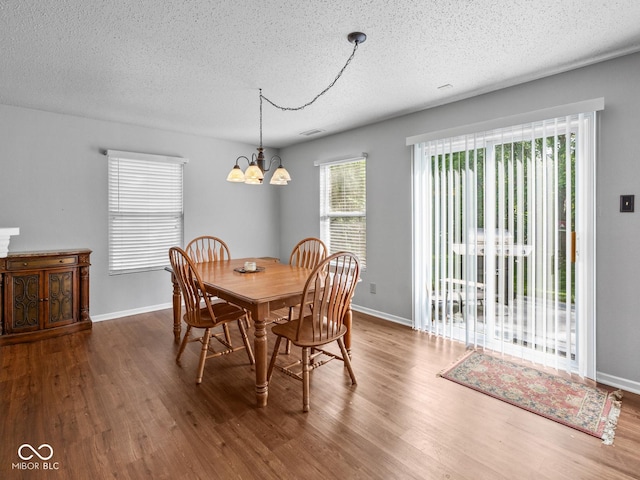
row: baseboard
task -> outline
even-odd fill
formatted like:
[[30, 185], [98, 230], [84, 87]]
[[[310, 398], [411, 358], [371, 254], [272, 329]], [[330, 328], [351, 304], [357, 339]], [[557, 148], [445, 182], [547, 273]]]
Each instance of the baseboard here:
[[97, 322], [109, 320], [145, 313], [166, 309], [172, 308], [174, 304], [170, 303], [165, 303], [167, 304], [162, 304], [143, 307], [129, 310], [114, 312], [106, 314], [100, 315], [91, 315], [91, 319], [93, 322]]
[[621, 389], [636, 394], [640, 394], [640, 382], [637, 382], [626, 379], [611, 375], [600, 372], [596, 372], [596, 381], [603, 384]]
[[396, 323], [407, 326], [412, 327], [412, 320], [404, 318], [371, 309], [369, 308], [356, 305], [352, 305], [352, 309], [358, 312], [373, 316]]

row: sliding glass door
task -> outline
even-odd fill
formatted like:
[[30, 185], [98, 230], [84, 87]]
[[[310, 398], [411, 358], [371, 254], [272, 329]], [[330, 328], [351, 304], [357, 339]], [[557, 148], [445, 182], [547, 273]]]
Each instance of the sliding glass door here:
[[581, 303], [582, 296], [589, 291], [595, 260], [591, 255], [579, 255], [580, 241], [590, 237], [585, 245], [593, 243], [593, 149], [594, 114], [581, 114], [508, 128], [416, 144], [414, 158], [414, 315], [417, 328], [465, 342], [471, 346], [488, 348], [559, 368], [586, 374], [593, 363], [588, 331], [593, 329], [593, 311], [588, 302]]

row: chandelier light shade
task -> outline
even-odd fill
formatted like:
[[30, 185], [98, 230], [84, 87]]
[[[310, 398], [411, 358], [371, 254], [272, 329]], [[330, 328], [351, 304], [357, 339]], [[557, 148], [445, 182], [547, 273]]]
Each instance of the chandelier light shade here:
[[[240, 183], [244, 183], [245, 179], [245, 175], [241, 168], [240, 167], [236, 161], [235, 165], [230, 172], [227, 177], [227, 181], [231, 182]], [[247, 158], [245, 157], [239, 157], [238, 160], [241, 158]]]
[[287, 185], [291, 178], [287, 170], [283, 167], [281, 162], [279, 166], [275, 171], [271, 179], [270, 184], [277, 185]]
[[[347, 37], [348, 41], [354, 44], [353, 51], [345, 64], [333, 81], [310, 101], [303, 105], [296, 107], [283, 107], [275, 103], [262, 95], [262, 89], [259, 89], [259, 111], [260, 141], [257, 150], [259, 154], [252, 154], [251, 161], [245, 156], [240, 156], [237, 158], [234, 166], [227, 176], [227, 181], [235, 183], [243, 183], [253, 185], [259, 185], [263, 183], [264, 179], [264, 174], [269, 171], [277, 162], [278, 166], [273, 174], [269, 183], [273, 185], [287, 185], [291, 180], [291, 176], [282, 164], [282, 160], [278, 155], [274, 155], [267, 166], [264, 156], [264, 151], [262, 139], [263, 112], [262, 107], [264, 100], [271, 104], [275, 108], [285, 111], [294, 111], [301, 110], [315, 102], [318, 98], [326, 93], [337, 81], [340, 78], [355, 55], [358, 45], [362, 43], [366, 40], [366, 34], [359, 32], [352, 32]], [[247, 169], [243, 171], [239, 164], [240, 160], [245, 160], [248, 165]]]

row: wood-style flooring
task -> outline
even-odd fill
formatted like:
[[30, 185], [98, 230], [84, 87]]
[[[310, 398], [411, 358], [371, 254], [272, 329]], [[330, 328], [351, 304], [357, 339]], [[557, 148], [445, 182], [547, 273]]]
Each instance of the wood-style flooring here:
[[[55, 478], [75, 480], [123, 479], [618, 479], [640, 479], [640, 396], [625, 392], [614, 446], [606, 446], [598, 439], [438, 377], [437, 373], [464, 354], [464, 346], [358, 313], [354, 314], [353, 364], [359, 385], [352, 387], [340, 361], [332, 362], [312, 372], [310, 413], [302, 413], [302, 383], [275, 371], [269, 390], [268, 407], [255, 408], [254, 370], [243, 351], [207, 361], [202, 385], [195, 386], [195, 374], [199, 344], [189, 344], [179, 367], [175, 362], [177, 347], [173, 340], [171, 310], [95, 323], [92, 330], [32, 343], [0, 347], [0, 479], [42, 479]], [[54, 455], [45, 462], [34, 456], [28, 463], [19, 459], [17, 452], [22, 444], [51, 446]], [[21, 463], [39, 465], [38, 471], [21, 469]]]

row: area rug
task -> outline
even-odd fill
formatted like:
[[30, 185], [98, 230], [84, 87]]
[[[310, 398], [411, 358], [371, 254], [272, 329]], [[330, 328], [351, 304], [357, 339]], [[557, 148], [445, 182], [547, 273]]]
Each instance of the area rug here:
[[452, 366], [437, 374], [447, 379], [583, 432], [602, 439], [604, 444], [613, 445], [615, 429], [620, 411], [622, 391], [611, 392], [572, 381], [561, 377], [490, 355], [472, 350]]

